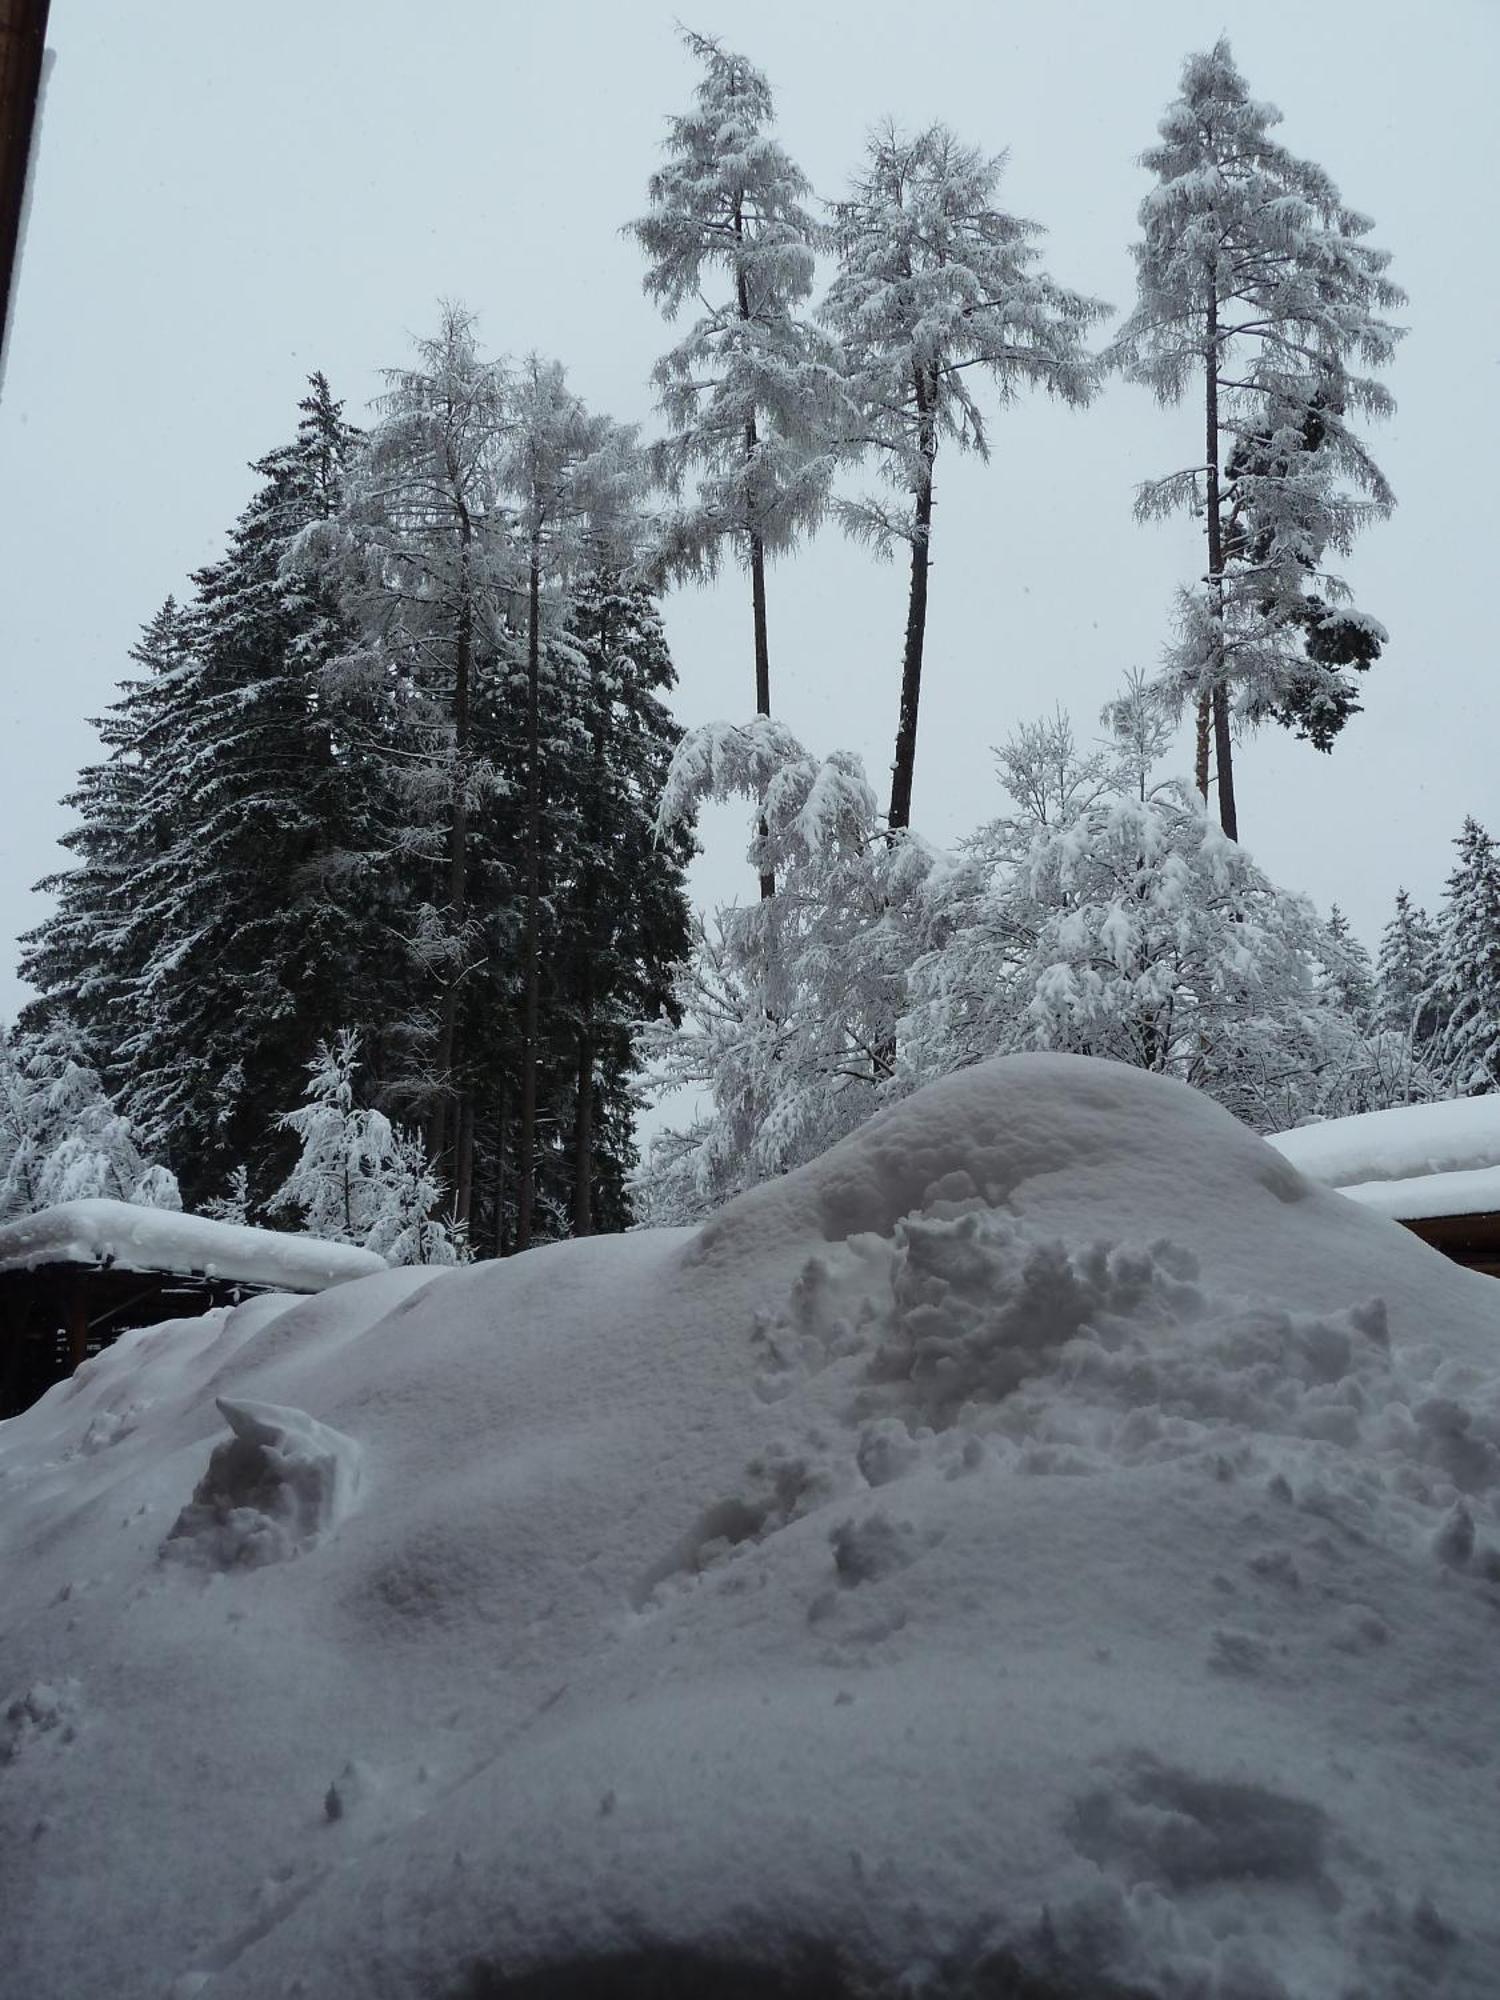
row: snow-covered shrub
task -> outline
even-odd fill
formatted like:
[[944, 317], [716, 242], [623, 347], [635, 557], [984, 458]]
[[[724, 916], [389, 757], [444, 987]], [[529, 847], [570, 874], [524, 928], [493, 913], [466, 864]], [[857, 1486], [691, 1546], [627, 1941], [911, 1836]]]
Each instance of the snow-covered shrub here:
[[941, 855], [912, 834], [885, 830], [859, 760], [842, 752], [818, 761], [772, 718], [694, 731], [680, 746], [662, 812], [668, 824], [706, 799], [739, 795], [753, 801], [751, 863], [777, 879], [777, 895], [699, 923], [678, 986], [683, 1026], [653, 1025], [643, 1039], [660, 1084], [705, 1092], [711, 1103], [687, 1129], [658, 1136], [636, 1185], [641, 1218], [659, 1223], [695, 1218], [742, 1189], [813, 1158], [879, 1108], [920, 1084], [1000, 1053], [1042, 1048], [1103, 1056], [1192, 1083], [1261, 1131], [1432, 1096], [1441, 1086], [1409, 1036], [1373, 1023], [1370, 981], [1344, 925], [1322, 920], [1306, 898], [1273, 885], [1243, 847], [1223, 834], [1188, 785], [1154, 775], [1169, 731], [1139, 680], [1106, 712], [1107, 742], [1083, 752], [1062, 714], [1022, 727], [996, 754], [1013, 810], [979, 831], [957, 855]]
[[754, 803], [749, 860], [761, 875], [774, 875], [778, 892], [750, 907], [732, 907], [695, 926], [692, 951], [677, 980], [683, 1026], [654, 1025], [642, 1041], [662, 1088], [710, 1091], [714, 1107], [683, 1132], [660, 1135], [636, 1185], [641, 1218], [664, 1223], [698, 1216], [741, 1189], [813, 1157], [868, 1118], [893, 1085], [906, 968], [916, 948], [906, 931], [916, 892], [936, 856], [914, 836], [887, 836], [859, 758], [845, 752], [817, 760], [777, 721], [760, 715], [743, 727], [713, 724], [688, 734], [679, 749], [662, 807], [663, 826], [690, 816], [704, 799], [743, 796]]
[[449, 1224], [435, 1215], [444, 1195], [418, 1138], [392, 1125], [381, 1112], [356, 1106], [353, 1080], [359, 1057], [359, 1035], [345, 1029], [330, 1043], [321, 1043], [309, 1067], [308, 1102], [280, 1119], [301, 1141], [300, 1158], [267, 1207], [274, 1211], [301, 1210], [301, 1226], [310, 1235], [375, 1251], [392, 1264], [453, 1263], [459, 1256], [459, 1240]]
[[0, 1221], [74, 1200], [104, 1197], [154, 1208], [181, 1209], [181, 1197], [172, 1171], [143, 1157], [132, 1122], [113, 1108], [97, 1072], [87, 1063], [68, 1022], [61, 1018], [43, 1033], [0, 1032]]

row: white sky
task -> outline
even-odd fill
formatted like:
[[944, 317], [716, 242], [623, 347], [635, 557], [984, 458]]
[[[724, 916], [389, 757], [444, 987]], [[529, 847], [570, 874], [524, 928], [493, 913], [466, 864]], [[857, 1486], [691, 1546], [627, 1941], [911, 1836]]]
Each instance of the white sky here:
[[[694, 75], [665, 8], [631, 1], [261, 0], [252, 8], [217, 0], [56, 0], [49, 90], [0, 416], [0, 1016], [20, 999], [9, 939], [43, 912], [29, 885], [59, 862], [60, 798], [96, 747], [86, 719], [107, 704], [139, 626], [221, 543], [254, 485], [246, 463], [291, 436], [306, 373], [322, 367], [355, 419], [447, 295], [473, 306], [491, 350], [556, 354], [585, 398], [623, 419], [650, 419], [649, 367], [671, 337], [640, 291], [640, 256], [619, 228], [640, 211], [668, 112], [686, 106]], [[825, 5], [814, 0], [682, 1], [692, 26], [723, 35], [767, 70], [778, 93], [782, 138], [822, 194], [839, 194], [875, 119], [946, 120], [965, 139], [1012, 154], [1001, 200], [1049, 227], [1044, 259], [1057, 279], [1128, 307], [1139, 167], [1184, 56], [1228, 26], [1253, 91], [1282, 105], [1285, 143], [1325, 165], [1393, 254], [1412, 332], [1388, 378], [1401, 410], [1374, 442], [1402, 504], [1365, 537], [1349, 575], [1393, 637], [1331, 760], [1274, 731], [1245, 746], [1237, 769], [1244, 838], [1275, 879], [1341, 903], [1373, 945], [1399, 882], [1435, 902], [1464, 812], [1500, 831], [1490, 692], [1490, 477], [1500, 455], [1500, 316], [1493, 159], [1500, 11], [1491, 1], [1262, 0], [1234, 23], [1198, 0], [1056, 0], [1044, 9], [959, 0], [924, 15], [905, 0]], [[1200, 419], [1118, 383], [1086, 414], [1029, 402], [995, 418], [989, 467], [941, 458], [914, 825], [946, 842], [999, 809], [989, 748], [1019, 720], [1063, 701], [1085, 730], [1131, 664], [1153, 665], [1167, 628], [1173, 582], [1196, 564], [1192, 524], [1133, 525], [1133, 484], [1193, 456]], [[770, 578], [773, 698], [812, 749], [858, 749], [883, 795], [896, 718], [905, 579], [829, 533]], [[669, 601], [683, 721], [742, 716], [753, 707], [748, 588], [737, 575]], [[699, 892], [711, 899], [750, 888], [737, 818], [710, 818]]]

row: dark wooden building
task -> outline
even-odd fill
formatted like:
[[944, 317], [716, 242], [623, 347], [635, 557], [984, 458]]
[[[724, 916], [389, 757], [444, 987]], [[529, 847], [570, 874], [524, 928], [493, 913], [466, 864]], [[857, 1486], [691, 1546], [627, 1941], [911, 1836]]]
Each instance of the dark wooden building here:
[[309, 1294], [386, 1268], [374, 1254], [314, 1239], [220, 1223], [212, 1219], [92, 1199], [71, 1203], [17, 1219], [0, 1228], [0, 1419], [16, 1415], [125, 1331], [174, 1318], [192, 1316], [266, 1292]]

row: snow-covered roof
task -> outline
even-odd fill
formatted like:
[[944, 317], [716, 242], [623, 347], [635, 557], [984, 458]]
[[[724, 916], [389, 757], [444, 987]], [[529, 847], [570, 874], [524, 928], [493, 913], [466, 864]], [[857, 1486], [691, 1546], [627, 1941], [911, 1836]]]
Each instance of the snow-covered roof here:
[[1399, 1221], [1500, 1211], [1500, 1096], [1488, 1095], [1406, 1106], [1323, 1122], [1272, 1136], [1268, 1142], [1303, 1173]]
[[1340, 1193], [1382, 1215], [1407, 1223], [1440, 1218], [1500, 1214], [1500, 1165], [1490, 1167], [1398, 1179], [1369, 1181], [1339, 1188]]
[[19, 1218], [0, 1228], [0, 1271], [33, 1269], [62, 1263], [183, 1276], [197, 1276], [293, 1293], [314, 1293], [348, 1280], [372, 1275], [386, 1269], [383, 1259], [373, 1253], [308, 1237], [229, 1224], [201, 1216], [102, 1199], [69, 1202]]
[[131, 1333], [0, 1430], [0, 1844], [8, 1992], [412, 2000], [462, 1992], [646, 1990], [720, 1990], [712, 1966], [760, 1968], [735, 1991], [811, 1990], [824, 1958], [830, 1992], [1122, 1994], [1472, 2000], [1498, 1994], [1495, 1578], [1500, 1572], [1500, 1288], [1301, 1175], [1229, 1115], [1184, 1086], [1115, 1065], [1041, 1054], [975, 1067], [892, 1108], [812, 1165], [742, 1197], [701, 1228], [586, 1239], [463, 1270], [398, 1271], [329, 1293]]

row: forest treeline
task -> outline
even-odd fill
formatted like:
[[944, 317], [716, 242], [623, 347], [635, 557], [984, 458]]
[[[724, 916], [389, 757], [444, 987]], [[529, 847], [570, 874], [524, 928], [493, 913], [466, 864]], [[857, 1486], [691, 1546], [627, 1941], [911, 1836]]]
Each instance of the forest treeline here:
[[392, 384], [370, 431], [352, 432], [322, 377], [314, 377], [294, 440], [256, 465], [262, 483], [231, 535], [226, 555], [151, 619], [132, 655], [135, 671], [99, 728], [109, 754], [79, 780], [71, 867], [50, 881], [57, 908], [26, 940], [22, 970], [40, 992], [21, 1030], [68, 1035], [147, 1149], [169, 1164], [190, 1207], [232, 1199], [238, 1170], [247, 1214], [268, 1214], [297, 1156], [295, 1107], [343, 1032], [354, 1038], [347, 1082], [403, 1132], [420, 1135], [447, 1213], [472, 1248], [498, 1253], [543, 1236], [623, 1226], [634, 1125], [632, 1027], [669, 1002], [669, 971], [686, 942], [685, 838], [656, 839], [656, 809], [677, 734], [663, 701], [673, 677], [654, 595], [638, 575], [641, 476], [634, 434], [586, 411], [553, 364], [507, 368], [479, 356], [468, 318], [454, 310]]
[[[1136, 298], [1112, 336], [1090, 341], [1111, 310], [1042, 268], [1038, 225], [998, 206], [1002, 163], [943, 127], [878, 127], [844, 196], [821, 204], [777, 136], [770, 85], [743, 55], [686, 32], [700, 75], [634, 222], [647, 291], [681, 332], [656, 368], [657, 438], [585, 409], [556, 362], [486, 359], [469, 315], [451, 306], [358, 432], [316, 375], [294, 439], [256, 464], [260, 485], [221, 557], [147, 623], [72, 805], [71, 866], [46, 882], [56, 907], [25, 940], [22, 971], [38, 993], [8, 1045], [7, 1203], [25, 1205], [14, 1163], [48, 1158], [47, 1092], [101, 1101], [194, 1204], [251, 1217], [295, 1213], [353, 1241], [379, 1229], [411, 1255], [500, 1254], [547, 1237], [685, 1216], [814, 1152], [916, 1081], [1007, 1048], [1072, 1047], [1182, 1075], [1263, 1128], [1497, 1081], [1500, 895], [1489, 837], [1472, 821], [1437, 925], [1402, 898], [1375, 969], [1345, 925], [1267, 883], [1238, 841], [1233, 760], [1251, 730], [1272, 722], [1330, 750], [1388, 638], [1332, 567], [1395, 501], [1360, 426], [1392, 406], [1378, 375], [1400, 338], [1388, 257], [1324, 172], [1275, 140], [1276, 110], [1252, 98], [1225, 42], [1189, 59], [1144, 162]], [[939, 460], [988, 449], [993, 414], [1029, 390], [1082, 406], [1115, 374], [1179, 413], [1180, 465], [1140, 484], [1138, 516], [1185, 515], [1202, 570], [1173, 606], [1159, 671], [1127, 680], [1090, 746], [1062, 715], [1019, 725], [999, 757], [1012, 808], [948, 856], [911, 829]], [[850, 756], [813, 757], [775, 720], [770, 572], [829, 520], [907, 566], [889, 796], [882, 802]], [[730, 564], [744, 572], [747, 723], [678, 736], [660, 595]], [[759, 899], [709, 921], [689, 915], [683, 879], [703, 798], [744, 795]], [[634, 1123], [644, 1080], [699, 1088], [707, 1108], [637, 1168]], [[1192, 785], [1160, 771], [1181, 715], [1196, 725]]]

